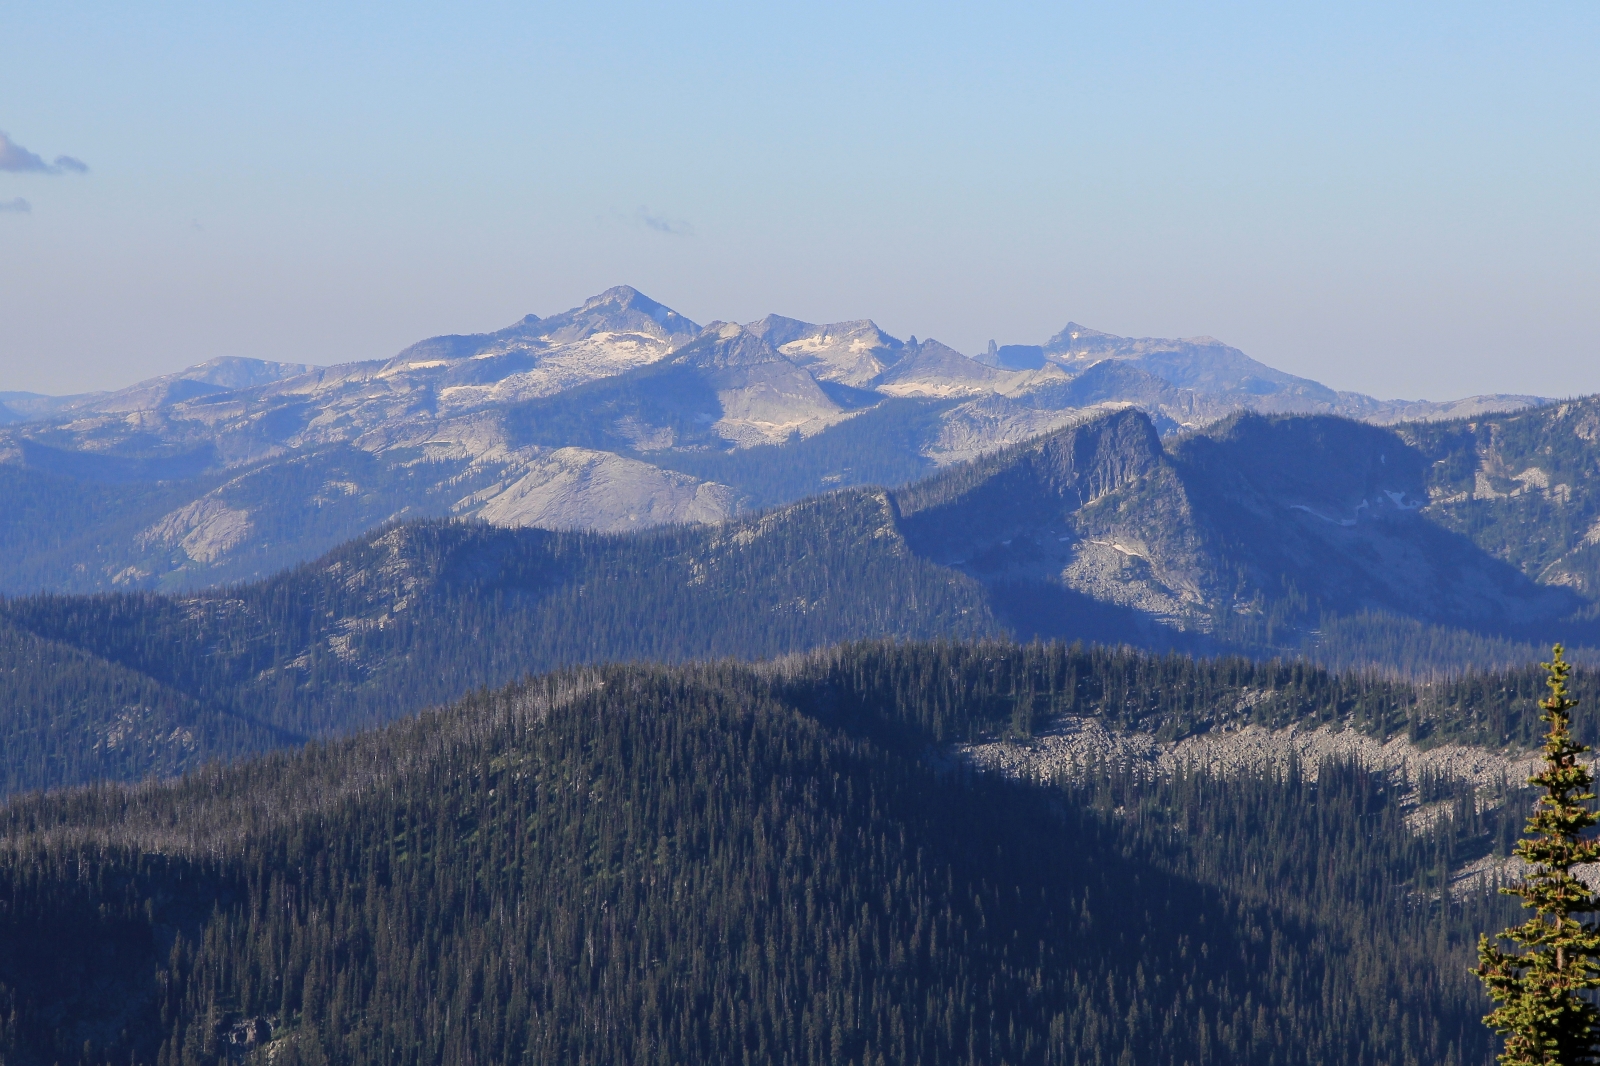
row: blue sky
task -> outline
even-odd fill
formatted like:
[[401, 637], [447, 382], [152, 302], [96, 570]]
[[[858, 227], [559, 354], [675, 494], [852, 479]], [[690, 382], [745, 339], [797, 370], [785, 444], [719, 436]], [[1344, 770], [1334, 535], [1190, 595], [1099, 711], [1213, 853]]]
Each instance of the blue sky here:
[[47, 5], [0, 2], [0, 130], [43, 169], [0, 151], [0, 389], [64, 392], [120, 385], [222, 354], [325, 363], [386, 356], [424, 335], [495, 329], [531, 312], [547, 316], [613, 284], [630, 283], [700, 322], [780, 313], [821, 322], [871, 316], [892, 333], [936, 337], [962, 350], [1043, 340], [1070, 319], [1119, 334], [1217, 336], [1282, 369], [1382, 396], [1443, 398], [1491, 390], [1567, 395], [1600, 389], [1600, 4], [851, 4]]

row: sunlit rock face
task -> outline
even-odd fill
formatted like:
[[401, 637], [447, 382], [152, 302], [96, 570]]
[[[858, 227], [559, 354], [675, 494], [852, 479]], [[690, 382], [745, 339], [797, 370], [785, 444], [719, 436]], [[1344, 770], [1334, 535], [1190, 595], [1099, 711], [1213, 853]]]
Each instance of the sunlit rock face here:
[[[1117, 409], [1142, 409], [1162, 436], [1192, 432], [1242, 410], [1339, 414], [1381, 423], [1508, 413], [1538, 402], [1535, 397], [1476, 397], [1445, 404], [1375, 400], [1279, 372], [1212, 338], [1130, 340], [1071, 324], [1045, 343], [995, 345], [975, 359], [932, 339], [902, 341], [865, 319], [820, 325], [773, 314], [745, 325], [717, 322], [704, 327], [625, 285], [548, 318], [529, 315], [498, 332], [430, 337], [390, 358], [317, 367], [295, 362], [221, 358], [115, 392], [60, 397], [0, 392], [0, 477], [9, 478], [16, 508], [16, 547], [0, 565], [0, 591], [181, 586], [250, 578], [305, 559], [369, 528], [407, 518], [454, 515], [507, 524], [614, 530], [677, 522], [709, 522], [851, 484], [899, 484]], [[1471, 499], [1567, 490], [1487, 462]], [[1550, 569], [1549, 581], [1585, 588], [1587, 569], [1570, 561]]]

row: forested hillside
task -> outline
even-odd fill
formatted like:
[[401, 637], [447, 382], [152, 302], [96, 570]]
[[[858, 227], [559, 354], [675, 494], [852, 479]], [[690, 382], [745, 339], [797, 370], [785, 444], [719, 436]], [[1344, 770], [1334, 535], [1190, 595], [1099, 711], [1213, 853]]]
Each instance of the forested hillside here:
[[[1340, 685], [1314, 671], [1038, 647], [876, 644], [768, 666], [612, 667], [564, 672], [359, 737], [163, 784], [110, 786], [17, 799], [0, 812], [0, 1049], [12, 1063], [351, 1063], [562, 1062], [1480, 1064], [1492, 1058], [1481, 997], [1466, 969], [1475, 932], [1504, 921], [1508, 905], [1490, 893], [1454, 899], [1442, 888], [1448, 870], [1499, 845], [1502, 817], [1466, 799], [1419, 835], [1405, 823], [1398, 782], [1349, 766], [1227, 779], [1194, 772], [1154, 781], [1115, 767], [1051, 787], [976, 776], [927, 755], [938, 742], [1013, 729], [1019, 706], [1101, 712], [1188, 729], [1229, 685], [1276, 683], [1283, 711], [1322, 704]], [[1518, 708], [1495, 727], [1523, 736], [1528, 715]], [[1396, 693], [1366, 692], [1375, 710]]]
[[[848, 489], [720, 526], [677, 526], [624, 535], [503, 529], [469, 521], [420, 522], [384, 529], [262, 582], [184, 595], [39, 596], [0, 601], [0, 624], [18, 635], [0, 646], [0, 668], [42, 697], [0, 704], [0, 727], [8, 745], [0, 780], [5, 790], [170, 772], [212, 757], [366, 727], [538, 672], [577, 663], [767, 658], [873, 636], [916, 639], [1014, 636], [1216, 654], [1318, 659], [1333, 665], [1421, 677], [1530, 663], [1550, 641], [1565, 639], [1580, 661], [1593, 661], [1596, 623], [1581, 591], [1543, 585], [1419, 513], [1427, 467], [1390, 431], [1337, 419], [1241, 419], [1167, 450], [1143, 413], [1112, 413], [894, 491]], [[141, 695], [124, 697], [111, 679], [82, 685], [39, 667], [30, 640], [101, 678], [134, 679]]]
[[[997, 634], [998, 628], [975, 582], [906, 553], [883, 496], [848, 492], [791, 508], [779, 519], [720, 529], [677, 528], [630, 537], [503, 530], [477, 524], [411, 524], [353, 543], [321, 561], [255, 585], [182, 598], [146, 594], [22, 599], [0, 604], [0, 622], [109, 668], [141, 677], [161, 692], [182, 695], [198, 739], [204, 715], [249, 723], [254, 739], [285, 733], [305, 737], [352, 731], [560, 665], [623, 659], [669, 660], [768, 656], [882, 634], [916, 638]], [[86, 734], [109, 746], [130, 701], [62, 698], [43, 705], [0, 704], [8, 743], [4, 779], [10, 789], [74, 783], [101, 777], [100, 761], [76, 755]], [[2, 664], [43, 690], [60, 683], [20, 656]], [[249, 748], [197, 739], [188, 756], [194, 761]], [[135, 763], [113, 777], [164, 771], [166, 762]]]

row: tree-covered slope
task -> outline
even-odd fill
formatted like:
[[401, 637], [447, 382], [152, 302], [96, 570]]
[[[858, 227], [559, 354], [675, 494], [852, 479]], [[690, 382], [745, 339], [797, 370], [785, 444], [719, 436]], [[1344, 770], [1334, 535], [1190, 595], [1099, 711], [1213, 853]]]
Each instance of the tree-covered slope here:
[[[1583, 593], [1543, 585], [1422, 514], [1424, 460], [1394, 432], [1334, 418], [1244, 418], [1166, 449], [1144, 414], [1128, 409], [1091, 420], [895, 491], [845, 490], [723, 525], [663, 528], [625, 536], [505, 529], [469, 522], [419, 522], [379, 531], [266, 581], [185, 595], [36, 596], [0, 602], [0, 621], [181, 694], [196, 714], [225, 715], [298, 737], [347, 732], [561, 665], [622, 660], [676, 661], [778, 656], [850, 639], [1016, 636], [1216, 653], [1301, 657], [1416, 674], [1527, 663], [1556, 638], [1582, 649], [1596, 644]], [[26, 728], [30, 751], [78, 750], [81, 723], [113, 730], [121, 706], [107, 700]], [[86, 757], [61, 755], [50, 774], [12, 777], [12, 786], [91, 780], [105, 772]], [[0, 705], [5, 721], [33, 722], [36, 710]], [[158, 760], [115, 776], [171, 769]]]
[[0, 796], [28, 789], [73, 785], [92, 780], [137, 780], [150, 776], [172, 776], [217, 756], [303, 742], [303, 737], [221, 709], [217, 703], [158, 682], [147, 673], [120, 665], [82, 650], [0, 623], [0, 787]]
[[1449, 903], [1438, 876], [1493, 833], [1469, 802], [1419, 836], [1406, 824], [1393, 781], [1349, 767], [1323, 766], [1317, 775], [1144, 779], [1114, 772], [1054, 789], [974, 776], [925, 757], [937, 740], [1003, 727], [1019, 697], [1076, 691], [1078, 673], [1181, 670], [1179, 665], [1002, 646], [873, 646], [765, 667], [611, 668], [565, 673], [355, 738], [163, 784], [56, 793], [0, 808], [0, 1050], [14, 1063], [436, 1063], [478, 1061], [840, 1063], [1488, 1063], [1492, 1053], [1467, 965], [1473, 933], [1503, 918], [1492, 894]]
[[[601, 661], [757, 658], [884, 634], [913, 638], [994, 634], [1000, 632], [976, 582], [912, 555], [895, 529], [890, 505], [881, 494], [848, 491], [733, 526], [674, 528], [629, 537], [503, 530], [473, 522], [404, 525], [351, 543], [321, 560], [260, 583], [184, 597], [143, 594], [27, 598], [0, 603], [0, 621], [186, 698], [194, 714], [225, 714], [301, 737], [351, 731], [560, 665]], [[42, 724], [32, 745], [62, 752], [53, 777], [16, 776], [12, 788], [90, 780], [103, 775], [99, 764], [71, 755], [82, 720], [57, 716]], [[83, 711], [106, 730], [121, 712], [115, 701], [101, 700]], [[20, 704], [0, 704], [8, 728], [25, 729], [34, 712]], [[31, 677], [38, 668], [0, 647], [0, 667]], [[231, 742], [197, 749], [198, 757], [243, 751]], [[112, 775], [136, 777], [165, 769], [154, 763]]]

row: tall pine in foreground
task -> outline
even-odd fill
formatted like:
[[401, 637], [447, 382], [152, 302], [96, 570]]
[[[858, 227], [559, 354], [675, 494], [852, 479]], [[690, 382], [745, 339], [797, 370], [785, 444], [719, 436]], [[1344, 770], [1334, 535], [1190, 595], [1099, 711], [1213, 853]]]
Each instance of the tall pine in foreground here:
[[1544, 748], [1545, 768], [1528, 782], [1543, 789], [1515, 852], [1533, 870], [1522, 884], [1501, 891], [1521, 897], [1534, 916], [1499, 935], [1525, 949], [1519, 953], [1502, 951], [1487, 935], [1480, 936], [1478, 975], [1499, 1005], [1484, 1021], [1505, 1037], [1505, 1048], [1498, 1060], [1506, 1066], [1576, 1066], [1600, 1062], [1595, 1045], [1600, 1036], [1600, 1011], [1581, 993], [1600, 987], [1600, 931], [1594, 922], [1579, 922], [1572, 915], [1596, 911], [1596, 900], [1585, 884], [1571, 873], [1574, 866], [1600, 860], [1600, 843], [1581, 835], [1600, 819], [1586, 804], [1593, 799], [1591, 774], [1577, 759], [1591, 749], [1572, 740], [1569, 712], [1578, 704], [1568, 693], [1569, 666], [1558, 643], [1547, 669], [1549, 694], [1540, 704], [1548, 730]]

